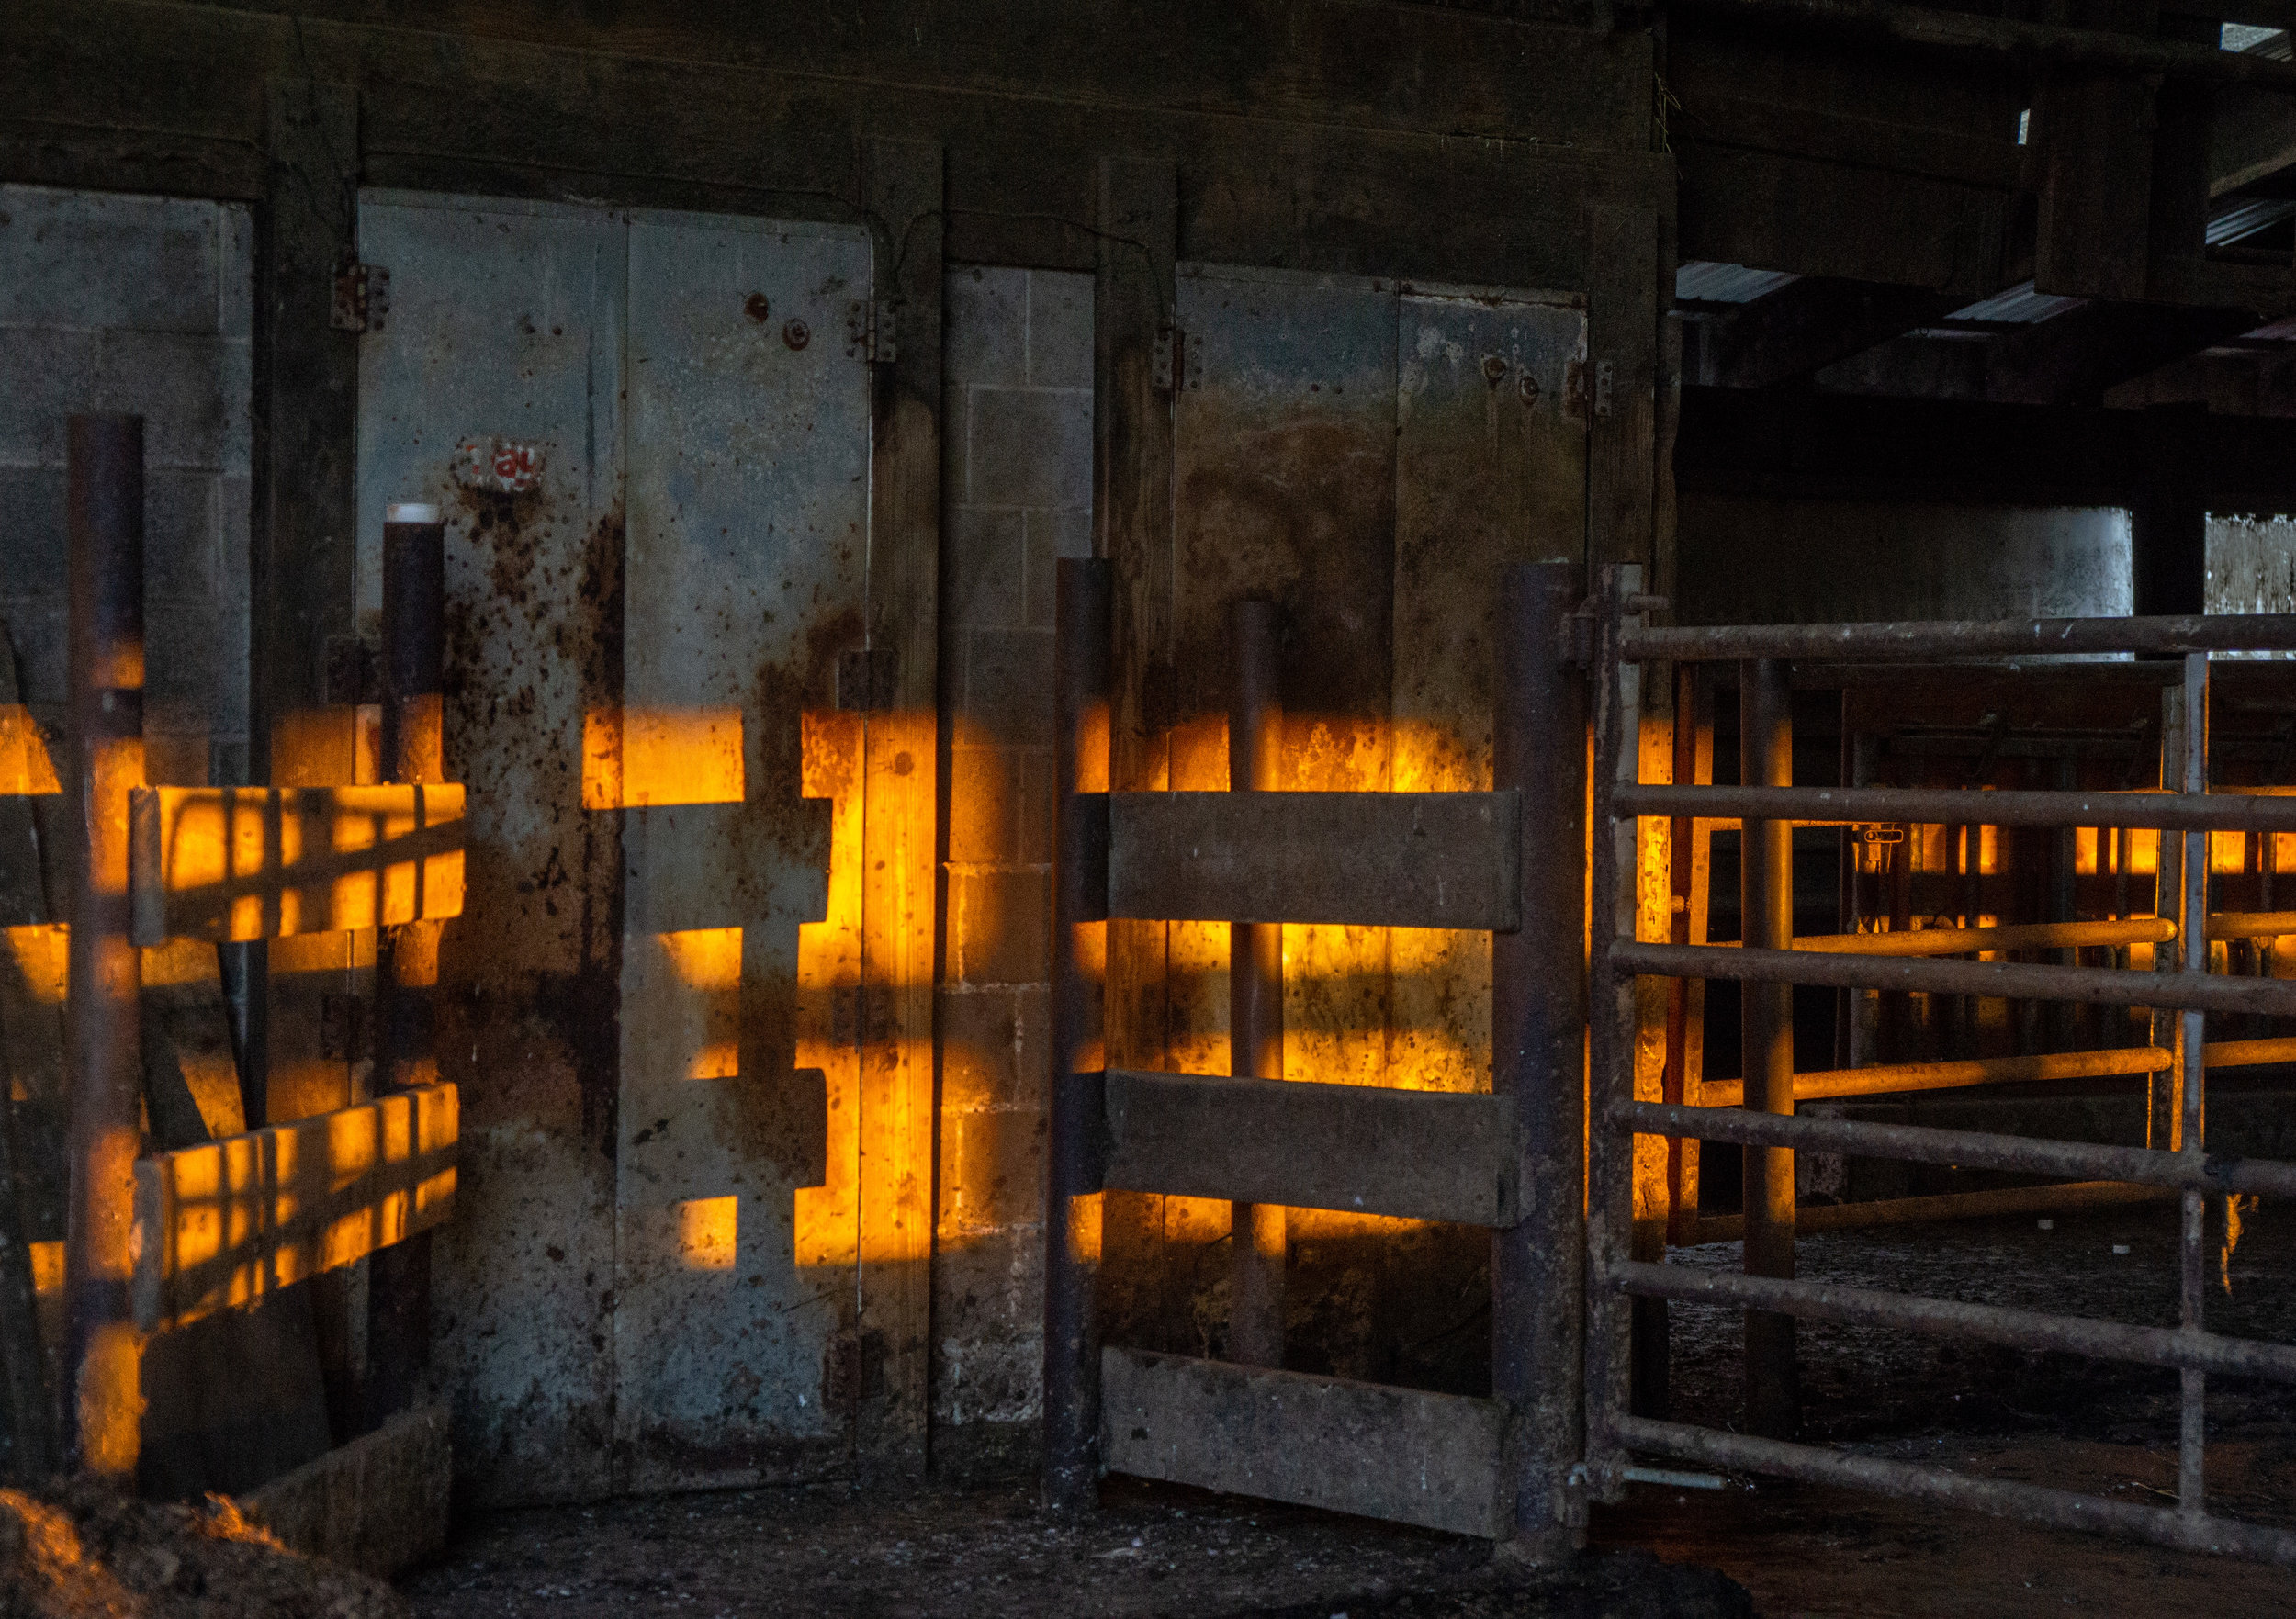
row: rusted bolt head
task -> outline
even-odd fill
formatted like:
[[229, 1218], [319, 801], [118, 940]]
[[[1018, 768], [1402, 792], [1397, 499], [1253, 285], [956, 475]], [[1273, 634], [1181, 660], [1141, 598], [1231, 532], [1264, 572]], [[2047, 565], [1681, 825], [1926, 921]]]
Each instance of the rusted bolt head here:
[[768, 318], [770, 311], [769, 300], [762, 292], [752, 292], [745, 299], [743, 307], [745, 314], [753, 321], [763, 323]]
[[782, 329], [783, 341], [792, 351], [803, 350], [810, 343], [810, 331], [805, 321], [793, 318], [785, 322]]
[[1498, 354], [1486, 355], [1481, 363], [1481, 370], [1488, 383], [1495, 387], [1503, 377], [1508, 368], [1507, 362]]
[[1535, 403], [1539, 397], [1540, 388], [1536, 377], [1526, 368], [1521, 373], [1518, 382], [1518, 391], [1523, 403], [1527, 405]]

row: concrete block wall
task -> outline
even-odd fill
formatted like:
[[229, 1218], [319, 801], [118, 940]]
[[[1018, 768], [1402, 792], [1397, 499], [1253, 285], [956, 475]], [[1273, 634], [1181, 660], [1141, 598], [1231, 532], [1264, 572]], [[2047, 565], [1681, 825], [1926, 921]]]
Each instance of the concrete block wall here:
[[25, 699], [43, 725], [59, 725], [66, 691], [66, 417], [77, 412], [131, 411], [146, 416], [146, 731], [152, 780], [183, 785], [240, 779], [247, 757], [253, 240], [250, 210], [234, 205], [0, 185], [0, 612], [15, 642]]
[[1073, 273], [956, 267], [946, 278], [941, 691], [951, 747], [943, 980], [940, 987], [942, 1090], [932, 1376], [936, 1459], [950, 1468], [1006, 1469], [1030, 1464], [1041, 1407], [1041, 1215], [1048, 1036], [1053, 586], [1056, 558], [1091, 555], [1092, 276]]

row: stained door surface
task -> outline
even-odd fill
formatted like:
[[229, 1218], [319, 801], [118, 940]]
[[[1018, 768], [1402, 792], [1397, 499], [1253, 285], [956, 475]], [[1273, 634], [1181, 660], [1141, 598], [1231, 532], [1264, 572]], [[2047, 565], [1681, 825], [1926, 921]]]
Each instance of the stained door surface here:
[[[1159, 643], [1119, 647], [1171, 694], [1147, 705], [1171, 717], [1152, 737], [1119, 739], [1124, 789], [1221, 790], [1227, 786], [1226, 708], [1234, 675], [1228, 613], [1239, 594], [1263, 593], [1279, 605], [1286, 785], [1296, 790], [1464, 790], [1490, 788], [1495, 617], [1502, 573], [1511, 562], [1581, 558], [1585, 544], [1584, 312], [1572, 298], [1503, 289], [1437, 287], [1199, 264], [1179, 274], [1174, 325], [1182, 335], [1169, 579], [1128, 582]], [[1483, 933], [1290, 925], [1284, 929], [1286, 1074], [1289, 1078], [1470, 1091], [1491, 1086], [1490, 937]], [[1298, 1368], [1480, 1392], [1487, 1384], [1486, 1334], [1470, 1329], [1487, 1244], [1478, 1233], [1293, 1210], [1289, 1306], [1293, 1342], [1330, 1359]], [[1182, 1072], [1228, 1072], [1227, 930], [1224, 924], [1111, 924], [1111, 1061]], [[1112, 1198], [1107, 1243], [1126, 1304], [1125, 1340], [1203, 1353], [1225, 1306], [1197, 1292], [1200, 1277], [1223, 1272], [1199, 1256], [1228, 1235], [1228, 1205], [1125, 1194]], [[1430, 1336], [1428, 1322], [1469, 1321]]]
[[850, 1442], [849, 1408], [826, 1384], [852, 1317], [857, 1147], [840, 1091], [855, 1074], [837, 1011], [856, 975], [852, 883], [829, 876], [833, 826], [858, 833], [857, 718], [836, 712], [837, 657], [860, 644], [867, 572], [869, 375], [844, 340], [848, 304], [869, 296], [871, 248], [862, 231], [737, 219], [369, 193], [361, 205], [361, 259], [391, 272], [385, 329], [362, 338], [359, 470], [363, 608], [379, 607], [379, 532], [387, 502], [435, 500], [448, 517], [448, 769], [471, 788], [469, 910], [446, 934], [442, 1071], [463, 1084], [464, 1190], [434, 1280], [439, 1384], [456, 1394], [459, 1447], [509, 1495], [737, 1483], [838, 1467]]

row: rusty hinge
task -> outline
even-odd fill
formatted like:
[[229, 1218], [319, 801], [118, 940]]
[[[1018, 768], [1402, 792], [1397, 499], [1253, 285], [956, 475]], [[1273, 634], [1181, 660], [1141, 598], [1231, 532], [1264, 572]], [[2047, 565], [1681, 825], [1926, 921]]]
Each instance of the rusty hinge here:
[[1613, 412], [1615, 371], [1614, 362], [1607, 360], [1590, 362], [1583, 358], [1572, 358], [1566, 363], [1563, 409], [1567, 417], [1577, 421], [1607, 420]]
[[894, 304], [884, 299], [850, 301], [848, 309], [848, 357], [861, 357], [872, 364], [892, 364], [897, 356], [897, 318]]
[[382, 332], [388, 309], [389, 272], [385, 267], [346, 261], [338, 267], [334, 277], [330, 325], [335, 329], [356, 332]]
[[1178, 331], [1171, 321], [1161, 321], [1156, 328], [1153, 347], [1152, 385], [1159, 391], [1169, 392], [1174, 390], [1176, 379], [1176, 352], [1179, 340]]

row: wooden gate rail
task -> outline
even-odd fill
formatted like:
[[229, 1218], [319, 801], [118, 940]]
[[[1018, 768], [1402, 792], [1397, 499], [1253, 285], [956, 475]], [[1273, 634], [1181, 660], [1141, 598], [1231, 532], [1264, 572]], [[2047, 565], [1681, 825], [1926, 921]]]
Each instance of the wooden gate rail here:
[[[1062, 561], [1056, 614], [1058, 843], [1053, 888], [1053, 1072], [1046, 1295], [1046, 1495], [1059, 1507], [1088, 1506], [1101, 1468], [1507, 1539], [1546, 1557], [1573, 1543], [1567, 1482], [1580, 1454], [1577, 1321], [1583, 1231], [1579, 1185], [1583, 733], [1565, 630], [1579, 596], [1575, 569], [1560, 564], [1518, 570], [1506, 580], [1493, 792], [1434, 793], [1287, 793], [1246, 781], [1231, 793], [1101, 793], [1108, 728], [1110, 577], [1106, 562]], [[1096, 1344], [1092, 1221], [1081, 1201], [1109, 1187], [1483, 1225], [1494, 1233], [1495, 1390], [1489, 1400], [1432, 1393]], [[1244, 1052], [1234, 1077], [1149, 1073], [1092, 1065], [1096, 952], [1082, 931], [1108, 918], [1483, 928], [1494, 932], [1493, 1092], [1465, 1095], [1257, 1077]]]
[[[2205, 1377], [2212, 1371], [2296, 1380], [2296, 1349], [2205, 1332], [2204, 1194], [2296, 1195], [2296, 1164], [2208, 1154], [2201, 1145], [2209, 1011], [2296, 1016], [2296, 983], [2210, 977], [2207, 837], [2212, 830], [2296, 830], [2295, 800], [2207, 791], [2209, 652], [2296, 649], [2296, 617], [2238, 617], [1646, 630], [1638, 624], [1638, 568], [1608, 568], [1595, 602], [1596, 827], [1611, 827], [1611, 847], [1596, 843], [1593, 955], [1603, 999], [1592, 1022], [1587, 1480], [1598, 1499], [1618, 1499], [1631, 1451], [1850, 1485], [2066, 1525], [2296, 1564], [2296, 1535], [2209, 1515], [2203, 1480]], [[2135, 650], [2182, 654], [2185, 725], [2173, 793], [2012, 793], [1794, 787], [1781, 694], [1791, 657], [1924, 659], [2010, 651], [2022, 655]], [[1795, 1281], [1792, 1152], [1796, 1148], [2173, 1188], [2181, 1201], [2180, 1327], [2171, 1331]], [[1792, 824], [1804, 818], [1855, 821], [2155, 827], [2182, 832], [2175, 865], [2178, 971], [2146, 973], [1863, 953], [1830, 939], [1827, 950], [1793, 949], [1790, 891], [1777, 882]], [[2167, 1152], [1792, 1115], [1801, 1086], [1777, 1018], [1784, 986], [1797, 984], [2080, 1001], [2177, 1011], [2170, 1052], [2178, 1104]], [[2178, 1506], [2155, 1509], [1869, 1458], [1791, 1442], [1798, 1420], [1792, 1321], [1804, 1317], [1874, 1324], [2178, 1368], [2181, 1382]], [[1628, 1244], [1636, 1135], [1737, 1141], [1749, 1149], [1745, 1275], [1721, 1275], [1634, 1260]], [[1738, 1108], [1638, 1103], [1632, 1093], [1635, 975], [1734, 978], [1779, 991], [1748, 1002], [1748, 1066]], [[1652, 1420], [1628, 1411], [1629, 1299], [1635, 1296], [1727, 1301], [1747, 1310], [1747, 1434]], [[1742, 815], [1748, 872], [1743, 948], [1637, 943], [1627, 901], [1637, 879], [1636, 817], [1697, 818], [1708, 813]], [[1630, 727], [1638, 723], [1638, 659], [1744, 658], [1750, 780], [1743, 787], [1638, 785]]]
[[346, 1265], [444, 1222], [451, 1212], [456, 1182], [458, 1098], [456, 1085], [442, 1084], [388, 1094], [361, 1105], [139, 1160], [136, 1165], [135, 1265], [130, 1291], [137, 1325], [143, 1332], [173, 1330], [225, 1309], [253, 1309], [269, 1295], [323, 1271]]

